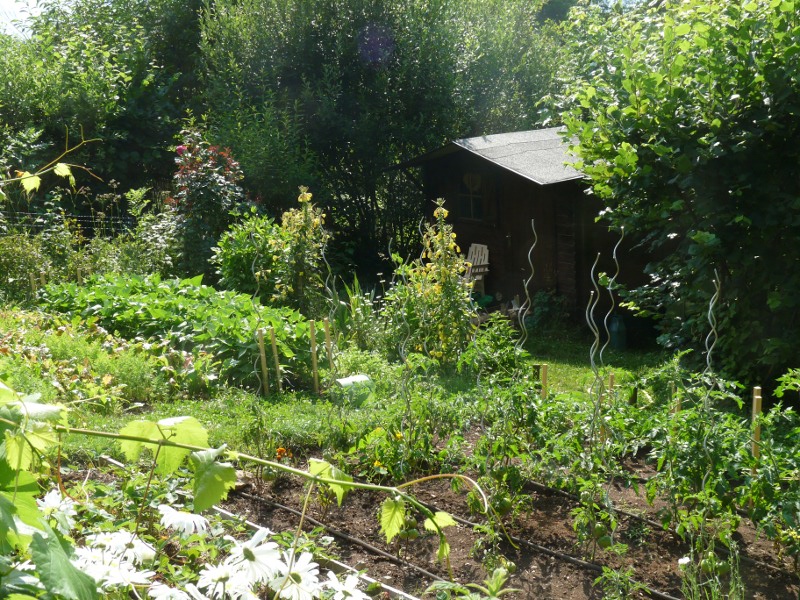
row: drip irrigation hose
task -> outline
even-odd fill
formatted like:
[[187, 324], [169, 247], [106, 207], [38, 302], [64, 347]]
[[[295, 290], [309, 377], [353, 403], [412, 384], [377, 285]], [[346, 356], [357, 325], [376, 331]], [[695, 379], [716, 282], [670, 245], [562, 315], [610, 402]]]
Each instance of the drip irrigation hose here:
[[437, 581], [448, 581], [414, 564], [399, 558], [376, 547], [368, 542], [352, 536], [319, 521], [308, 515], [304, 515], [299, 511], [276, 502], [262, 497], [245, 492], [235, 492], [244, 498], [257, 501], [288, 512], [302, 518], [315, 526], [322, 527], [325, 531], [350, 543], [354, 544], [380, 556], [399, 566], [411, 568], [427, 577]]
[[[672, 528], [665, 528], [662, 523], [632, 512], [611, 506], [607, 508], [630, 519], [634, 519], [659, 529], [673, 536], [676, 540], [680, 540], [678, 533]], [[579, 504], [580, 500], [579, 497], [564, 490], [546, 485], [532, 480], [527, 480], [526, 485], [541, 493], [556, 495], [573, 501]], [[744, 562], [756, 566], [765, 568], [781, 574], [788, 575], [789, 573], [783, 569], [775, 565], [740, 554], [738, 558], [740, 562]], [[719, 546], [714, 549], [730, 557], [730, 552], [725, 546]], [[642, 483], [647, 483], [647, 479], [642, 478]]]

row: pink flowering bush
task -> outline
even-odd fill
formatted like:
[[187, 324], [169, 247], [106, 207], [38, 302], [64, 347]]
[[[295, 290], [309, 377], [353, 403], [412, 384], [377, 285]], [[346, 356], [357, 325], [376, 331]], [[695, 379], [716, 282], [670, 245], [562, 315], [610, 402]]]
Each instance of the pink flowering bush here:
[[239, 164], [231, 155], [228, 149], [222, 149], [207, 142], [199, 130], [191, 127], [183, 132], [183, 143], [177, 147], [175, 161], [178, 168], [173, 177], [174, 192], [168, 202], [177, 214], [182, 244], [182, 255], [177, 265], [183, 275], [212, 274], [213, 270], [207, 264], [213, 248], [224, 231], [234, 222], [235, 214], [245, 202], [245, 194], [239, 183], [244, 178]]

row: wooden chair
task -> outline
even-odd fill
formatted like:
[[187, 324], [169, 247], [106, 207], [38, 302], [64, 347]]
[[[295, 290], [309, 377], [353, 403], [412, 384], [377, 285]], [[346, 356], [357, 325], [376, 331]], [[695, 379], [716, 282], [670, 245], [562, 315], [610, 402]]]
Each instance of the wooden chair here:
[[473, 282], [473, 290], [485, 295], [484, 279], [489, 270], [489, 254], [487, 245], [477, 244], [472, 244], [469, 249], [466, 260], [471, 266], [467, 268], [466, 276], [467, 280]]

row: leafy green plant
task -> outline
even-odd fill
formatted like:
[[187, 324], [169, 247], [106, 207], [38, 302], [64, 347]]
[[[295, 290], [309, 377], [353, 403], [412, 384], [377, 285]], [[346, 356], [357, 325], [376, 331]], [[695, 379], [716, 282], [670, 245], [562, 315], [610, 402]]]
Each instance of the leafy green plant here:
[[636, 594], [647, 591], [647, 587], [640, 583], [633, 580], [634, 571], [633, 568], [615, 570], [604, 566], [601, 575], [595, 580], [594, 585], [601, 588], [606, 599], [611, 600], [627, 600], [635, 597]]
[[321, 314], [326, 304], [323, 280], [323, 254], [329, 235], [324, 226], [325, 214], [311, 203], [312, 194], [302, 187], [298, 200], [300, 207], [284, 212], [279, 226], [271, 218], [253, 213], [244, 221], [234, 225], [223, 235], [214, 251], [213, 262], [217, 265], [221, 283], [229, 289], [256, 295], [266, 304], [291, 307], [310, 317]]
[[406, 264], [395, 255], [397, 280], [385, 295], [382, 316], [386, 324], [384, 345], [404, 358], [411, 352], [421, 353], [435, 360], [445, 368], [453, 369], [473, 338], [476, 329], [477, 311], [471, 300], [471, 283], [464, 277], [468, 266], [457, 245], [451, 225], [446, 223], [447, 211], [440, 199], [434, 212], [435, 222], [426, 226], [423, 238], [422, 258]]
[[493, 380], [500, 379], [508, 381], [518, 374], [518, 369], [526, 365], [530, 355], [517, 345], [518, 333], [506, 317], [494, 312], [476, 331], [474, 339], [460, 356], [458, 366], [460, 372], [468, 371], [472, 373], [492, 376]]
[[443, 597], [438, 594], [442, 591], [446, 594], [445, 598], [455, 598], [467, 600], [496, 600], [508, 594], [520, 593], [524, 590], [505, 587], [510, 577], [510, 572], [505, 568], [500, 567], [494, 570], [489, 578], [483, 581], [483, 585], [475, 584], [462, 585], [454, 582], [436, 582], [426, 589], [425, 594], [436, 592], [437, 599]]
[[[159, 276], [135, 277], [109, 274], [95, 277], [82, 286], [72, 283], [48, 286], [41, 294], [41, 301], [48, 309], [93, 321], [126, 338], [143, 340], [158, 355], [167, 353], [167, 364], [177, 373], [208, 378], [218, 376], [245, 384], [257, 385], [256, 365], [258, 348], [255, 332], [258, 327], [274, 329], [284, 372], [297, 382], [310, 381], [310, 347], [308, 322], [298, 313], [287, 308], [268, 308], [260, 306], [245, 295], [217, 290], [200, 284], [200, 277], [187, 280], [162, 280]], [[199, 372], [195, 368], [200, 365], [212, 367]]]
[[233, 221], [232, 212], [241, 207], [245, 199], [244, 192], [238, 183], [244, 177], [238, 164], [232, 157], [229, 151], [210, 144], [192, 122], [182, 133], [183, 142], [176, 148], [178, 169], [174, 176], [174, 193], [167, 201], [174, 209], [179, 217], [178, 228], [183, 251], [178, 266], [179, 272], [185, 275], [205, 274], [211, 276], [213, 272], [208, 262], [212, 255], [212, 249], [222, 234]]

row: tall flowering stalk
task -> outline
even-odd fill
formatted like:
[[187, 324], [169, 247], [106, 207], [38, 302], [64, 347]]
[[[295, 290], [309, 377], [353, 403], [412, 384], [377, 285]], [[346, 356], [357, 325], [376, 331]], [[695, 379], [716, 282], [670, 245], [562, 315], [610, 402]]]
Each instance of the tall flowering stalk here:
[[384, 311], [387, 327], [387, 338], [391, 343], [400, 347], [401, 354], [406, 351], [423, 353], [448, 368], [455, 366], [461, 353], [467, 348], [475, 333], [477, 318], [475, 305], [471, 300], [472, 284], [464, 277], [469, 265], [461, 254], [451, 225], [445, 221], [449, 213], [440, 199], [434, 212], [435, 221], [427, 226], [423, 236], [423, 251], [420, 259], [406, 264], [396, 255], [398, 283], [387, 292]]

